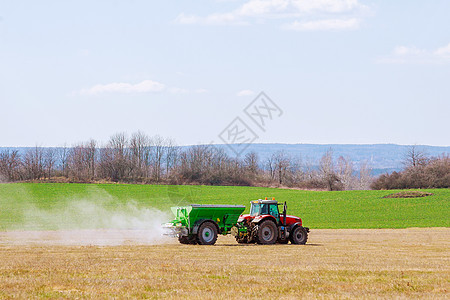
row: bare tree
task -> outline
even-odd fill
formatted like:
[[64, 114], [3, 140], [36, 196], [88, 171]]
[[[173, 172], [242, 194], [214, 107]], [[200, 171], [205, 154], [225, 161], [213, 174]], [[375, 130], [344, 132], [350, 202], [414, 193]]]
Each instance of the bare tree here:
[[421, 165], [425, 165], [428, 161], [429, 159], [426, 154], [425, 151], [418, 149], [417, 145], [413, 145], [408, 148], [408, 149], [405, 155], [403, 163], [404, 164], [406, 168], [411, 167], [416, 167]]
[[5, 179], [9, 181], [15, 181], [19, 179], [20, 175], [20, 171], [21, 159], [18, 150], [12, 150], [7, 149], [0, 151], [0, 177]]
[[368, 161], [365, 161], [360, 164], [359, 181], [359, 188], [363, 190], [369, 190], [373, 180], [372, 173], [372, 169]]
[[243, 162], [243, 165], [250, 180], [253, 181], [257, 179], [259, 177], [258, 174], [260, 170], [259, 165], [259, 158], [256, 152], [250, 152], [245, 155]]
[[278, 151], [272, 155], [275, 168], [275, 172], [278, 180], [278, 183], [281, 185], [285, 182], [288, 177], [288, 173], [290, 166], [291, 163], [290, 158], [284, 151]]
[[68, 155], [70, 151], [67, 147], [67, 146], [65, 143], [63, 146], [58, 148], [57, 152], [57, 156], [59, 160], [60, 168], [63, 176], [68, 177]]
[[339, 177], [336, 172], [335, 169], [333, 158], [333, 151], [330, 149], [323, 155], [320, 161], [319, 169], [322, 179], [327, 187], [327, 189], [331, 191], [336, 190], [338, 190], [342, 189], [341, 184]]
[[153, 173], [152, 171], [153, 179], [157, 182], [161, 181], [162, 171], [162, 167], [165, 151], [165, 139], [158, 135], [151, 139], [152, 149], [153, 159], [152, 164], [153, 162]]
[[87, 166], [89, 176], [92, 181], [95, 178], [96, 174], [96, 169], [97, 149], [97, 142], [92, 139], [85, 145], [83, 153]]
[[127, 138], [125, 133], [117, 133], [111, 137], [107, 145], [101, 149], [100, 154], [100, 164], [99, 166], [102, 173], [105, 177], [115, 181], [125, 180], [131, 174], [132, 170], [132, 165], [129, 159], [127, 144]]
[[172, 172], [177, 166], [179, 162], [179, 160], [180, 148], [178, 147], [173, 139], [167, 139], [166, 142], [166, 160], [165, 158], [166, 165], [165, 170], [166, 168], [166, 176], [169, 176]]
[[211, 156], [211, 161], [209, 169], [209, 174], [214, 176], [214, 180], [210, 183], [215, 184], [236, 184], [241, 185], [243, 180], [243, 162], [236, 157], [234, 158], [229, 157], [224, 148], [214, 147], [213, 146]]
[[133, 167], [134, 178], [140, 178], [145, 177], [147, 171], [146, 170], [149, 161], [151, 148], [150, 147], [150, 138], [145, 134], [139, 131], [132, 134], [130, 141], [130, 147], [131, 163]]
[[349, 158], [345, 158], [341, 155], [338, 160], [337, 166], [338, 170], [338, 175], [339, 179], [342, 184], [344, 189], [347, 190], [355, 189], [356, 187], [355, 180], [356, 182], [353, 172], [354, 172], [353, 163]]
[[52, 148], [46, 148], [44, 152], [44, 155], [43, 166], [45, 170], [45, 177], [46, 175], [49, 180], [52, 176], [52, 173], [54, 170], [56, 162], [56, 151]]
[[227, 184], [240, 185], [251, 185], [252, 181], [248, 176], [243, 161], [237, 158], [232, 158], [226, 157], [224, 160], [225, 172], [225, 176], [222, 180]]
[[257, 153], [255, 152], [250, 152], [246, 154], [244, 158], [244, 163], [245, 167], [249, 170], [250, 173], [254, 174], [258, 171], [259, 165], [258, 167], [259, 162], [259, 158]]
[[275, 180], [276, 172], [276, 164], [275, 157], [273, 154], [266, 159], [265, 167], [268, 173], [269, 177], [269, 181], [273, 181]]
[[23, 161], [23, 165], [26, 179], [39, 180], [44, 176], [44, 151], [42, 147], [35, 147], [27, 150], [24, 157]]
[[318, 178], [319, 176], [317, 171], [318, 171], [312, 159], [311, 158], [307, 158], [304, 160], [303, 167], [303, 180], [308, 181], [310, 181]]
[[296, 173], [301, 172], [300, 167], [300, 161], [297, 161], [285, 152], [283, 151], [277, 151], [267, 158], [265, 165], [265, 169], [269, 177], [269, 181], [275, 181], [280, 185], [293, 185], [297, 174]]
[[303, 161], [301, 156], [300, 155], [296, 157], [290, 157], [289, 172], [290, 176], [290, 180], [289, 185], [292, 186], [299, 186], [304, 179], [306, 174], [303, 170]]
[[86, 167], [86, 163], [84, 159], [84, 144], [74, 145], [68, 152], [67, 157], [67, 164], [66, 171], [70, 178], [75, 178], [79, 180], [87, 180]]
[[[97, 142], [92, 139], [85, 143], [81, 143], [72, 147], [67, 154], [67, 172], [70, 176], [83, 181], [92, 180], [96, 177], [97, 155]], [[60, 157], [65, 155], [64, 153], [60, 153]]]
[[180, 158], [180, 176], [184, 179], [188, 180], [192, 182], [198, 182], [204, 180], [209, 168], [209, 164], [211, 160], [211, 147], [206, 145], [198, 145], [190, 147], [185, 151], [181, 153]]

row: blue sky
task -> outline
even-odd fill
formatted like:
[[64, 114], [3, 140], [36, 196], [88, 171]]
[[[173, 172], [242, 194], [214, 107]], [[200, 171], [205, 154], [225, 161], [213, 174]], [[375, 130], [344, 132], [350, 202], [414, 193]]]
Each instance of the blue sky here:
[[[283, 143], [381, 143], [450, 145], [450, 1], [273, 0], [160, 1], [0, 1], [0, 146], [54, 146], [94, 139], [105, 142], [112, 133], [142, 131], [148, 134], [174, 138], [181, 145], [213, 142], [222, 143], [218, 136], [237, 116], [259, 136], [256, 142]], [[268, 122], [264, 131], [256, 127], [244, 112], [245, 107], [257, 96], [263, 90], [282, 111], [282, 115]]]

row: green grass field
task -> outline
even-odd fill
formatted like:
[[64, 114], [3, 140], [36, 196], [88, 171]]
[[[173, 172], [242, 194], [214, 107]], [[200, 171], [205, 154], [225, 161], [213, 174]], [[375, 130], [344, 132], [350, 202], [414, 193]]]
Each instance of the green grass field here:
[[[25, 213], [31, 210], [58, 212], [71, 203], [78, 201], [85, 203], [99, 203], [103, 206], [111, 208], [124, 207], [130, 202], [139, 208], [151, 207], [168, 212], [170, 206], [187, 203], [212, 204], [242, 204], [249, 208], [249, 200], [273, 196], [280, 201], [288, 201], [288, 213], [302, 217], [305, 226], [312, 228], [395, 228], [418, 227], [450, 227], [450, 189], [424, 190], [435, 194], [430, 197], [387, 199], [381, 197], [396, 191], [345, 191], [337, 192], [311, 191], [250, 187], [194, 186], [137, 185], [119, 184], [62, 184], [40, 183], [15, 183], [11, 184], [0, 184], [0, 230], [23, 229], [24, 218], [31, 217]], [[58, 229], [65, 226], [69, 228], [73, 225], [65, 224], [63, 220], [58, 228], [54, 228], [54, 223], [43, 229]]]

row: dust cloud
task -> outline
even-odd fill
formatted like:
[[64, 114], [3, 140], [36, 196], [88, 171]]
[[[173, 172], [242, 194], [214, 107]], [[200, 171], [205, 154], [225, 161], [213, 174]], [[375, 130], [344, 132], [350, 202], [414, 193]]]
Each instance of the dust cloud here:
[[0, 232], [0, 244], [46, 244], [69, 245], [119, 245], [136, 244], [151, 245], [165, 243], [173, 240], [163, 235], [162, 224], [170, 220], [170, 214], [147, 206], [143, 206], [134, 201], [121, 202], [114, 198], [103, 190], [97, 189], [90, 192], [88, 196], [81, 199], [63, 199], [44, 207], [39, 207], [31, 201], [21, 205], [21, 220], [17, 222], [11, 230]]

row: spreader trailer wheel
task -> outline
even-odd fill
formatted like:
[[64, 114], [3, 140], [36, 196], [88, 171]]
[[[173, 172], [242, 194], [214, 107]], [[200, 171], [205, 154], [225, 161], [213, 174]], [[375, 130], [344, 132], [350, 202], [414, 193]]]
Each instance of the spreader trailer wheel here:
[[213, 223], [208, 221], [206, 222], [205, 222], [199, 227], [197, 236], [198, 244], [203, 245], [214, 245], [217, 239], [218, 235], [217, 226]]
[[197, 244], [197, 238], [194, 234], [193, 236], [180, 236], [178, 239], [181, 244], [189, 244], [193, 245]]

